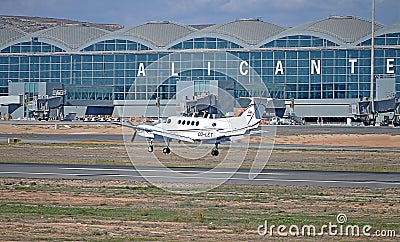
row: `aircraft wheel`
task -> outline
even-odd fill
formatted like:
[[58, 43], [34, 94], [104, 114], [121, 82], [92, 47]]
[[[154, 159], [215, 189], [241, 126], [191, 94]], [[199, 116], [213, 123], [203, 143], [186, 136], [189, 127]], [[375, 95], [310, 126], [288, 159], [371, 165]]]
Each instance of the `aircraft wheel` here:
[[150, 145], [148, 147], [148, 152], [153, 152], [153, 147], [154, 146]]
[[219, 155], [219, 151], [216, 149], [214, 149], [211, 151], [211, 155], [214, 156], [218, 156]]
[[165, 147], [164, 149], [163, 147], [163, 153], [165, 154], [169, 154], [171, 152], [169, 147]]

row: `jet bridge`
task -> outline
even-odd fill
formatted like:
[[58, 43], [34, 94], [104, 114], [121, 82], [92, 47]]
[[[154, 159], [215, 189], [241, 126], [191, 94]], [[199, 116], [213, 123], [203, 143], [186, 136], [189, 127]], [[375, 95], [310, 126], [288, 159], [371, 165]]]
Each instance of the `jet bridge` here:
[[11, 96], [0, 96], [0, 104], [1, 106], [16, 105], [22, 105], [23, 103], [23, 96], [21, 95], [13, 95]]
[[400, 100], [398, 99], [396, 99], [394, 113], [392, 121], [393, 125], [396, 127], [400, 126]]
[[[377, 118], [379, 114], [383, 114], [387, 116], [391, 113], [395, 112], [396, 108], [398, 111], [398, 101], [395, 96], [396, 91], [395, 86], [396, 80], [394, 76], [388, 75], [381, 76], [376, 76], [376, 85], [375, 96], [374, 100], [366, 98], [350, 105], [350, 112], [354, 118], [360, 120], [366, 125], [375, 125]], [[392, 117], [394, 121], [396, 114]]]
[[0, 108], [0, 116], [2, 116], [2, 118], [11, 118], [10, 112], [11, 114], [12, 112], [12, 111], [17, 109], [23, 106], [24, 104], [24, 100], [23, 95], [11, 95], [9, 96], [0, 96], [0, 107], [4, 107], [2, 108]]
[[65, 92], [64, 90], [53, 90], [53, 96], [47, 96], [49, 95], [35, 97], [32, 101], [29, 102], [28, 106], [28, 110], [32, 113], [34, 118], [38, 120], [49, 120], [50, 118], [61, 119], [63, 115], [64, 100]]
[[382, 113], [388, 113], [393, 112], [397, 109], [399, 109], [398, 105], [398, 101], [395, 97], [391, 97], [385, 99], [376, 101], [367, 99], [367, 98], [355, 103], [350, 105], [350, 111], [354, 118], [361, 120], [366, 126], [371, 125], [375, 125], [378, 115]]

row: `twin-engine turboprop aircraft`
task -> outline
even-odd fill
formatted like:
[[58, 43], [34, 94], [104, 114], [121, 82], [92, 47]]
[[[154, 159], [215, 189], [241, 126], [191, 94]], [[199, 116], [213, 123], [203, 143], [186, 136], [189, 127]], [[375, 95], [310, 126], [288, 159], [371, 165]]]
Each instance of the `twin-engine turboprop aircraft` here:
[[218, 145], [222, 142], [231, 141], [232, 137], [243, 136], [251, 130], [258, 128], [261, 118], [258, 108], [253, 98], [248, 106], [241, 115], [237, 117], [219, 118], [214, 119], [210, 118], [198, 117], [173, 116], [168, 118], [165, 122], [154, 125], [134, 125], [131, 123], [121, 124], [135, 130], [132, 137], [132, 142], [135, 138], [136, 134], [146, 138], [150, 141], [148, 148], [148, 152], [153, 152], [153, 141], [157, 141], [166, 142], [167, 146], [163, 148], [163, 153], [168, 154], [171, 152], [169, 145], [172, 140], [175, 140], [193, 143], [197, 141], [210, 143], [215, 145], [211, 152], [212, 156], [219, 156]]

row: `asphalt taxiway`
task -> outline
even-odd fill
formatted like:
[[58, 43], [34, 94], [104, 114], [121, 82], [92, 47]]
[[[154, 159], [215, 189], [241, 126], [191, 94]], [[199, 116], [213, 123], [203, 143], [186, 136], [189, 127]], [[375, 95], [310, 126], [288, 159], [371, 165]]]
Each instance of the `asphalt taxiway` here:
[[258, 185], [269, 184], [292, 185], [320, 186], [325, 187], [357, 187], [380, 188], [400, 188], [400, 173], [388, 173], [337, 171], [285, 170], [262, 170], [260, 173], [252, 174], [249, 169], [239, 169], [239, 170], [227, 168], [216, 169], [196, 168], [187, 168], [181, 167], [177, 168], [149, 167], [110, 166], [88, 165], [37, 164], [25, 163], [4, 163], [0, 165], [0, 177], [29, 178], [81, 179], [90, 180], [102, 179], [137, 180], [141, 181], [149, 179], [153, 182], [184, 183], [201, 183], [205, 181], [209, 183], [221, 183], [221, 179], [227, 179], [223, 183], [232, 184], [245, 184]]

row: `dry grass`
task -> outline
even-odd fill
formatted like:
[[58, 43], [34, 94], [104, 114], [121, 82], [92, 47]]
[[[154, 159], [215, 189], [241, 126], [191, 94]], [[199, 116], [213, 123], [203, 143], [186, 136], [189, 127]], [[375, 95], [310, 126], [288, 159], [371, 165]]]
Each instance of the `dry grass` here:
[[[267, 220], [269, 224], [282, 225], [297, 225], [312, 224], [319, 227], [330, 222], [336, 223], [336, 214], [345, 213], [352, 225], [371, 225], [374, 229], [394, 229], [400, 233], [400, 189], [337, 188], [266, 185], [258, 186], [236, 185], [223, 185], [207, 193], [192, 195], [177, 195], [169, 193], [142, 182], [128, 181], [97, 180], [91, 181], [77, 180], [29, 179], [0, 179], [0, 191], [2, 195], [0, 199], [0, 237], [4, 240], [125, 240], [188, 240], [207, 241], [211, 240], [236, 241], [265, 240], [269, 238], [257, 235], [257, 228]], [[281, 238], [276, 236], [269, 239], [287, 241], [318, 240], [322, 237], [311, 238], [297, 237]], [[345, 241], [367, 241], [367, 237], [345, 237]], [[325, 235], [324, 239], [335, 241], [336, 237], [331, 237]]]

